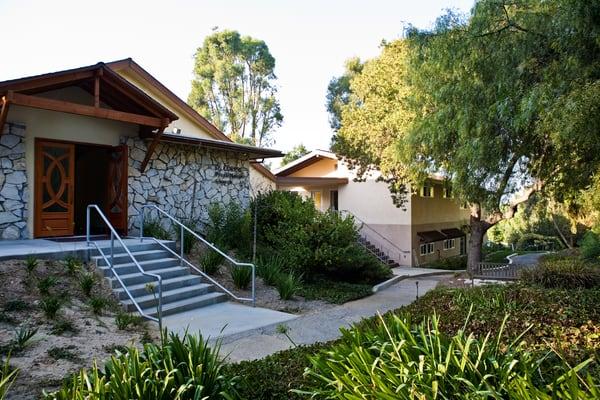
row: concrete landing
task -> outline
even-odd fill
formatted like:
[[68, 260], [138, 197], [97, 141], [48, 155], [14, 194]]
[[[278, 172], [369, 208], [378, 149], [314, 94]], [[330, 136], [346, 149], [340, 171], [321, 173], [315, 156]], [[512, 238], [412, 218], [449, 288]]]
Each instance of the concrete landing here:
[[249, 331], [255, 331], [263, 328], [272, 327], [277, 325], [298, 318], [295, 315], [258, 307], [253, 307], [232, 302], [226, 302], [168, 316], [163, 318], [163, 324], [168, 330], [176, 333], [183, 334], [186, 330], [190, 333], [195, 333], [199, 332], [206, 338], [217, 339], [215, 338], [230, 336]]

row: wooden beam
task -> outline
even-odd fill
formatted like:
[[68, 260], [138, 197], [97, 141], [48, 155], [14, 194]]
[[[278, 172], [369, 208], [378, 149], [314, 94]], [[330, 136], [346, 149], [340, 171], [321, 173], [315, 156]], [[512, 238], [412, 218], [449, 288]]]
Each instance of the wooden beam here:
[[61, 76], [51, 75], [37, 79], [33, 78], [29, 79], [25, 79], [21, 82], [15, 82], [11, 83], [9, 81], [6, 85], [10, 84], [10, 90], [22, 92], [33, 89], [39, 89], [42, 87], [48, 87], [62, 84], [64, 83], [93, 78], [96, 72], [90, 70], [87, 71], [83, 71], [67, 74]]
[[100, 74], [95, 75], [94, 84], [94, 107], [96, 108], [100, 108]]
[[155, 135], [154, 138], [148, 147], [145, 157], [141, 164], [140, 168], [140, 172], [144, 172], [149, 162], [151, 157], [154, 152], [155, 148], [160, 140], [168, 123], [168, 121], [164, 121], [165, 125], [161, 127]]
[[3, 134], [4, 126], [5, 125], [8, 113], [9, 106], [9, 102], [7, 96], [3, 96], [2, 99], [2, 107], [0, 111], [0, 136]]
[[160, 118], [125, 112], [101, 108], [74, 103], [21, 94], [19, 93], [14, 93], [12, 103], [22, 106], [62, 112], [93, 117], [113, 120], [155, 127], [164, 127], [164, 121]]

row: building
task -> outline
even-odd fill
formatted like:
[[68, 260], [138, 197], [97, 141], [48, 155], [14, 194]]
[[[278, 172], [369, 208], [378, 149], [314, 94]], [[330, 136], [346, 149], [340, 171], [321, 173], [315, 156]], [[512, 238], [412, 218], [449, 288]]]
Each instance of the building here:
[[[273, 175], [255, 160], [283, 156], [279, 151], [234, 143], [172, 92], [131, 59], [117, 61], [0, 82], [0, 238], [5, 239], [18, 239], [81, 235], [86, 231], [86, 209], [89, 204], [98, 204], [115, 228], [123, 234], [135, 232], [139, 227], [139, 214], [143, 204], [156, 204], [170, 214], [188, 221], [206, 221], [208, 206], [213, 202], [248, 204], [252, 192], [275, 186]], [[92, 222], [92, 233], [104, 233], [107, 229], [96, 216]]]
[[274, 172], [277, 178], [277, 189], [297, 192], [304, 197], [313, 199], [316, 207], [322, 211], [335, 210], [353, 215], [360, 226], [362, 238], [400, 265], [415, 266], [426, 264], [437, 259], [455, 256], [466, 253], [466, 237], [462, 227], [467, 224], [469, 214], [467, 209], [462, 209], [452, 196], [451, 189], [438, 179], [430, 179], [425, 187], [413, 191], [402, 208], [395, 207], [386, 183], [376, 180], [380, 175], [376, 172], [370, 173], [364, 181], [355, 181], [356, 176], [349, 167], [332, 152], [316, 150]]

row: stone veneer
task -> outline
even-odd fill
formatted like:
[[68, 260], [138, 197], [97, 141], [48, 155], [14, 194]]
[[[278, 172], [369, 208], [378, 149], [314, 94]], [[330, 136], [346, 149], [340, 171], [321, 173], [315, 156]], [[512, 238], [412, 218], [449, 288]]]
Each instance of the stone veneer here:
[[[155, 204], [174, 217], [187, 221], [193, 220], [200, 228], [208, 221], [208, 206], [213, 203], [227, 204], [234, 201], [243, 207], [248, 206], [250, 200], [249, 191], [249, 164], [234, 153], [186, 145], [166, 143], [159, 143], [144, 173], [140, 172], [139, 168], [146, 154], [147, 143], [139, 138], [123, 137], [121, 141], [129, 146], [129, 159], [128, 200], [129, 230], [131, 234], [139, 232], [140, 211], [143, 204]], [[168, 221], [163, 219], [164, 228], [169, 228]], [[157, 215], [150, 212], [146, 215]]]
[[0, 239], [24, 239], [29, 238], [27, 225], [29, 192], [26, 173], [25, 146], [25, 125], [13, 123], [6, 123], [0, 139]]

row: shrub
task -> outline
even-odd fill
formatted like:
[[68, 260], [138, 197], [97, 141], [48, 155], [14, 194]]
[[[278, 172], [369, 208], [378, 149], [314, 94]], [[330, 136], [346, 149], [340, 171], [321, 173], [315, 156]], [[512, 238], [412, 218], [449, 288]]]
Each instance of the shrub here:
[[[467, 267], [467, 255], [463, 256], [458, 256], [443, 258], [433, 261], [426, 265], [427, 268], [433, 268], [449, 270], [465, 270]], [[503, 262], [507, 261], [504, 256], [497, 261], [489, 261], [486, 256], [486, 262]], [[495, 259], [493, 255], [501, 253], [499, 252], [495, 252], [488, 255], [491, 259]]]
[[143, 326], [144, 322], [143, 318], [139, 315], [135, 315], [121, 311], [116, 314], [115, 319], [115, 323], [119, 330], [126, 330], [132, 327], [137, 326]]
[[273, 256], [271, 257], [263, 257], [258, 259], [257, 266], [257, 272], [259, 276], [263, 279], [264, 283], [270, 286], [275, 286], [280, 274], [284, 268], [285, 264], [283, 258], [279, 256]]
[[15, 333], [15, 336], [13, 340], [13, 350], [18, 352], [23, 350], [27, 345], [32, 338], [37, 334], [38, 330], [37, 328], [30, 328], [25, 326], [21, 326]]
[[207, 247], [204, 252], [200, 258], [200, 264], [203, 270], [207, 274], [212, 275], [216, 273], [223, 262], [225, 258], [221, 254]]
[[52, 328], [51, 333], [55, 335], [61, 335], [66, 332], [70, 332], [74, 334], [79, 332], [77, 331], [79, 331], [75, 325], [71, 320], [63, 318], [60, 319], [54, 323]]
[[0, 369], [0, 400], [5, 398], [10, 388], [16, 379], [17, 375], [18, 375], [19, 371], [18, 369], [11, 369], [9, 364], [10, 360], [10, 357], [7, 358], [2, 365]]
[[146, 237], [152, 237], [161, 240], [170, 240], [171, 238], [170, 232], [162, 226], [159, 219], [146, 218], [144, 221], [143, 230], [143, 235]]
[[600, 239], [599, 235], [592, 231], [588, 231], [584, 236], [580, 244], [580, 253], [582, 258], [586, 260], [597, 260], [600, 256]]
[[72, 345], [57, 347], [53, 347], [47, 350], [47, 354], [52, 358], [56, 360], [62, 359], [72, 361], [77, 361], [81, 358], [72, 350], [76, 350], [76, 346]]
[[235, 286], [239, 289], [247, 289], [252, 281], [252, 268], [245, 266], [240, 266], [232, 265], [230, 268], [231, 277]]
[[352, 283], [332, 281], [333, 280], [320, 278], [312, 281], [303, 283], [297, 293], [307, 300], [324, 300], [336, 304], [341, 304], [371, 295], [373, 286], [369, 284]]
[[522, 271], [521, 276], [524, 281], [531, 284], [537, 284], [547, 288], [560, 288], [567, 289], [590, 288], [600, 288], [600, 267], [587, 263], [575, 258], [569, 258], [559, 259], [553, 258], [542, 260], [536, 267], [532, 269]]
[[83, 272], [80, 276], [79, 281], [79, 285], [83, 294], [88, 297], [90, 297], [91, 293], [96, 281], [96, 277], [94, 273], [92, 272]]
[[37, 287], [40, 293], [41, 294], [46, 296], [49, 295], [50, 289], [55, 286], [58, 282], [57, 278], [53, 276], [48, 276], [44, 278], [39, 280], [37, 284]]
[[68, 275], [73, 276], [80, 271], [83, 265], [82, 261], [78, 258], [76, 256], [70, 255], [63, 260], [63, 264], [66, 270]]
[[38, 258], [33, 255], [28, 255], [26, 259], [25, 260], [25, 264], [27, 271], [28, 275], [32, 276], [39, 264]]
[[467, 399], [478, 398], [484, 393], [486, 398], [523, 398], [523, 393], [528, 393], [527, 398], [556, 398], [549, 395], [578, 394], [574, 398], [591, 398], [600, 394], [591, 376], [587, 382], [577, 373], [590, 362], [585, 362], [572, 369], [563, 361], [557, 368], [555, 376], [539, 377], [540, 364], [546, 356], [527, 351], [520, 339], [505, 347], [501, 340], [503, 329], [494, 338], [488, 333], [484, 338], [478, 338], [461, 330], [452, 336], [440, 332], [438, 320], [435, 316], [416, 326], [411, 326], [410, 320], [395, 316], [386, 320], [381, 319], [381, 325], [368, 329], [342, 329], [342, 340], [329, 349], [311, 358], [311, 366], [306, 373], [315, 379], [315, 383], [307, 393], [320, 398], [444, 398]]
[[[187, 230], [183, 228], [183, 238], [184, 254], [190, 254], [192, 251], [198, 239], [191, 233]], [[179, 218], [183, 225], [184, 225], [193, 231], [197, 230], [197, 225], [196, 221], [189, 218]], [[172, 236], [175, 240], [180, 241], [181, 239], [181, 229], [180, 225], [173, 224], [172, 229]]]
[[142, 350], [129, 346], [126, 352], [121, 352], [113, 355], [102, 369], [95, 365], [88, 371], [83, 370], [57, 392], [47, 395], [47, 399], [64, 400], [78, 398], [85, 398], [93, 392], [95, 398], [184, 399], [224, 399], [229, 394], [234, 394], [232, 379], [225, 378], [222, 372], [224, 362], [218, 355], [220, 344], [211, 349], [201, 336], [193, 336], [186, 333], [182, 338], [171, 332], [161, 345], [145, 344]]
[[285, 274], [280, 274], [280, 276], [276, 283], [276, 287], [281, 299], [284, 300], [288, 300], [292, 299], [299, 290], [301, 286], [301, 279], [292, 272]]
[[106, 298], [99, 296], [94, 296], [89, 299], [88, 303], [91, 308], [93, 313], [97, 315], [102, 315], [104, 309], [108, 304], [108, 302]]
[[4, 311], [11, 312], [28, 310], [30, 307], [30, 305], [24, 301], [19, 299], [14, 299], [16, 300], [11, 300], [6, 302], [3, 307]]
[[219, 247], [223, 247], [227, 249], [236, 249], [239, 256], [246, 258], [252, 254], [252, 241], [253, 237], [251, 209], [244, 210], [241, 206], [236, 203], [230, 203], [224, 206], [217, 203], [209, 205], [209, 222], [206, 229], [207, 233], [207, 239]]
[[54, 319], [62, 306], [62, 299], [56, 296], [48, 296], [44, 298], [39, 302], [40, 307], [48, 319]]

